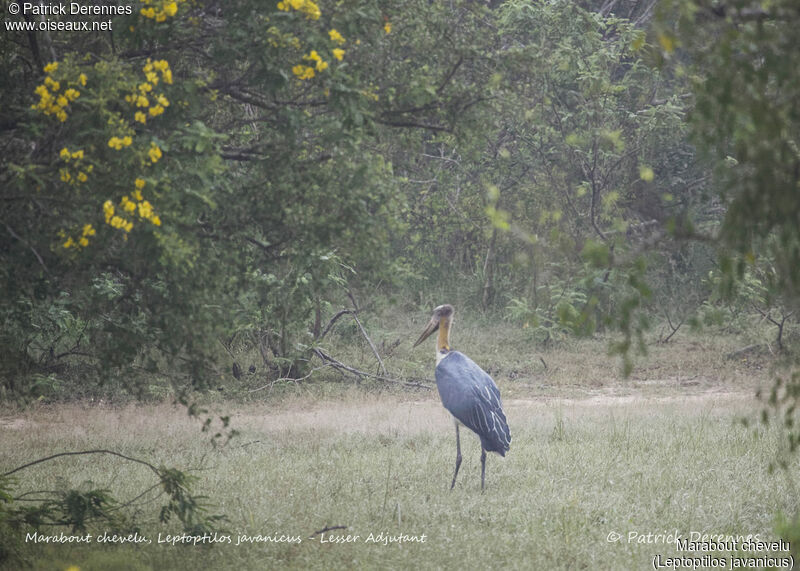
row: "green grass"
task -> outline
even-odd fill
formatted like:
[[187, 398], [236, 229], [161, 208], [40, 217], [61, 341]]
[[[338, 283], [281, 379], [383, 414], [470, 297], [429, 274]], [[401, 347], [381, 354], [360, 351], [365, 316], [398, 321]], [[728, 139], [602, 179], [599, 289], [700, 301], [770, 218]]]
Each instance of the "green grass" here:
[[[226, 526], [235, 544], [237, 534], [284, 534], [302, 537], [302, 544], [218, 545], [212, 548], [156, 545], [129, 547], [26, 546], [36, 569], [63, 569], [74, 564], [85, 570], [99, 569], [438, 568], [449, 567], [543, 569], [648, 569], [653, 554], [675, 554], [674, 545], [628, 543], [628, 533], [700, 532], [718, 534], [757, 534], [772, 538], [776, 512], [796, 512], [796, 499], [784, 473], [766, 474], [778, 446], [775, 432], [744, 428], [736, 419], [757, 409], [745, 394], [678, 396], [597, 396], [588, 399], [508, 398], [506, 407], [514, 441], [507, 459], [491, 454], [487, 463], [487, 490], [481, 494], [478, 439], [464, 432], [464, 460], [455, 490], [449, 491], [455, 452], [453, 425], [433, 395], [378, 395], [346, 390], [338, 399], [319, 400], [300, 396], [266, 404], [225, 406], [242, 434], [222, 450], [212, 450], [183, 410], [164, 405], [130, 406], [121, 409], [64, 405], [3, 414], [0, 470], [64, 450], [108, 448], [159, 464], [198, 468], [199, 487], [230, 520]], [[125, 499], [154, 483], [148, 469], [111, 458], [84, 457], [59, 460], [26, 470], [19, 491], [46, 489], [90, 480]], [[313, 532], [335, 524], [348, 527], [332, 533], [361, 536], [352, 544], [323, 544]], [[426, 536], [426, 543], [365, 544], [367, 535], [381, 533]], [[141, 532], [155, 540], [159, 533], [180, 533], [180, 527], [153, 523], [157, 502]], [[619, 543], [605, 540], [612, 531], [625, 536]]]

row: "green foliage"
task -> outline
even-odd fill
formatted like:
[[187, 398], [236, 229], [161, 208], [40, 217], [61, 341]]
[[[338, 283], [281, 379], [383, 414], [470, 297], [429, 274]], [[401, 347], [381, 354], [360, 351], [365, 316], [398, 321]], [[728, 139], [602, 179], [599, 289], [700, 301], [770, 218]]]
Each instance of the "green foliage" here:
[[530, 333], [533, 339], [544, 344], [562, 341], [569, 336], [589, 332], [582, 318], [589, 301], [585, 291], [568, 283], [552, 283], [547, 286], [542, 286], [535, 292], [535, 301], [536, 305], [532, 307], [528, 300], [523, 298], [511, 298], [506, 308], [506, 312], [509, 319], [520, 324], [526, 329], [530, 328]]
[[[798, 228], [794, 214], [797, 210], [798, 152], [793, 133], [797, 132], [799, 118], [796, 108], [800, 87], [795, 71], [800, 61], [800, 44], [796, 32], [800, 17], [793, 2], [786, 0], [761, 4], [738, 2], [712, 9], [689, 0], [678, 0], [662, 4], [661, 9], [678, 17], [662, 18], [660, 32], [677, 38], [680, 50], [690, 57], [691, 65], [685, 65], [686, 58], [680, 58], [676, 68], [690, 77], [696, 101], [691, 117], [693, 135], [714, 162], [717, 187], [727, 210], [721, 236], [739, 255], [770, 255], [774, 260], [778, 285], [795, 294], [798, 288], [800, 254]], [[757, 243], [770, 235], [773, 239], [766, 243]]]
[[[46, 36], [57, 63], [46, 62], [40, 45], [5, 38], [4, 65], [19, 81], [3, 84], [2, 138], [7, 150], [0, 173], [4, 231], [0, 243], [3, 331], [0, 364], [4, 392], [28, 394], [42, 375], [64, 375], [77, 366], [92, 383], [123, 372], [129, 392], [139, 393], [154, 378], [168, 378], [177, 390], [206, 387], [215, 380], [214, 363], [220, 353], [212, 340], [238, 331], [230, 317], [251, 289], [266, 289], [261, 275], [279, 276], [263, 295], [279, 301], [262, 308], [283, 344], [277, 356], [292, 367], [302, 352], [295, 349], [309, 304], [333, 293], [316, 277], [306, 280], [297, 268], [311, 268], [313, 276], [328, 275], [314, 266], [334, 247], [342, 258], [368, 269], [378, 267], [398, 204], [392, 194], [391, 165], [369, 147], [379, 100], [368, 61], [390, 43], [378, 5], [327, 7], [324, 17], [241, 2], [226, 12], [223, 24], [204, 17], [204, 3], [177, 3], [177, 13], [157, 17], [144, 11], [115, 22], [122, 29], [113, 46], [65, 35]], [[318, 77], [301, 81], [293, 71], [314, 49]], [[193, 45], [197, 37], [206, 37], [207, 58], [197, 58]], [[338, 44], [331, 32], [338, 29], [345, 44]], [[27, 71], [12, 62], [29, 60]]]
[[216, 525], [227, 519], [221, 515], [207, 515], [208, 508], [205, 502], [206, 497], [193, 495], [190, 487], [196, 482], [197, 478], [173, 468], [163, 468], [159, 469], [160, 485], [170, 500], [160, 510], [159, 518], [160, 522], [165, 523], [169, 522], [173, 516], [177, 517], [183, 527], [183, 531], [191, 535], [200, 535], [213, 531]]
[[[765, 402], [761, 420], [778, 424], [785, 437], [776, 463], [787, 469], [798, 446], [797, 412], [800, 401], [800, 382], [796, 352], [785, 350], [785, 328], [791, 325], [800, 292], [800, 227], [797, 223], [800, 160], [796, 138], [800, 122], [797, 102], [800, 98], [800, 80], [796, 72], [800, 59], [800, 43], [797, 32], [800, 16], [795, 2], [784, 0], [769, 2], [738, 1], [711, 5], [693, 0], [673, 0], [659, 4], [661, 15], [654, 30], [662, 48], [656, 52], [666, 68], [689, 79], [695, 101], [689, 119], [692, 137], [711, 165], [718, 203], [724, 214], [714, 236], [723, 250], [717, 267], [707, 278], [715, 287], [712, 296], [704, 301], [695, 322], [716, 325], [723, 323], [752, 331], [755, 315], [760, 316], [759, 322], [775, 325], [775, 345], [788, 368], [779, 372]], [[796, 516], [781, 517], [777, 528], [784, 538], [795, 541], [798, 528]], [[688, 226], [687, 235], [708, 239], [709, 235]]]
[[[410, 1], [264, 4], [235, 1], [221, 14], [207, 2], [177, 2], [168, 14], [148, 9], [115, 20], [115, 39], [10, 32], [3, 40], [0, 67], [11, 80], [1, 85], [0, 142], [7, 148], [0, 168], [0, 389], [3, 396], [85, 394], [108, 382], [116, 393], [178, 395], [228, 384], [237, 351], [259, 355], [260, 369], [269, 379], [296, 378], [307, 372], [323, 318], [343, 303], [345, 291], [400, 299], [415, 308], [447, 301], [532, 326], [532, 338], [543, 341], [613, 329], [622, 333], [617, 352], [644, 348], [643, 333], [653, 317], [677, 323], [724, 319], [738, 328], [759, 314], [779, 331], [791, 324], [794, 45], [786, 2], [772, 4], [760, 20], [742, 12], [712, 13], [707, 23], [692, 0], [674, 0], [677, 16], [643, 27], [649, 16], [632, 7], [628, 18], [591, 3]], [[754, 272], [767, 290], [722, 300], [709, 289], [734, 290], [731, 284]], [[702, 235], [714, 265], [716, 234], [729, 249], [716, 267], [679, 240]], [[725, 278], [714, 284], [700, 281], [712, 270]]]
[[49, 491], [35, 491], [14, 495], [21, 483], [8, 474], [67, 455], [109, 454], [148, 466], [155, 474], [158, 480], [157, 485], [169, 499], [159, 511], [159, 522], [166, 523], [176, 516], [187, 534], [202, 534], [216, 529], [218, 525], [226, 521], [225, 515], [210, 514], [206, 496], [195, 495], [191, 488], [199, 479], [180, 470], [165, 467], [157, 468], [143, 461], [112, 452], [95, 450], [84, 452], [58, 454], [31, 462], [0, 476], [0, 535], [4, 538], [0, 545], [0, 564], [24, 562], [23, 543], [26, 534], [43, 530], [69, 528], [73, 534], [82, 534], [99, 529], [110, 534], [126, 535], [139, 531], [141, 524], [137, 519], [141, 514], [143, 500], [154, 487], [147, 489], [130, 501], [122, 503], [113, 496], [110, 490], [98, 489], [88, 480], [80, 489], [61, 489]]

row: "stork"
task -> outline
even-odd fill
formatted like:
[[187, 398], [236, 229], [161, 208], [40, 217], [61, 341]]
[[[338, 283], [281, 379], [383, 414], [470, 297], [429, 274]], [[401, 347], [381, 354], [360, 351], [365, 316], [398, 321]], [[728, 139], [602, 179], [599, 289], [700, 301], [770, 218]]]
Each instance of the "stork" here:
[[453, 321], [454, 307], [446, 303], [435, 308], [432, 318], [414, 345], [415, 348], [437, 330], [435, 379], [443, 406], [452, 414], [455, 422], [457, 451], [455, 470], [451, 486], [453, 490], [462, 459], [459, 428], [462, 424], [477, 434], [481, 443], [481, 490], [484, 491], [485, 481], [486, 452], [495, 452], [502, 456], [510, 449], [511, 438], [498, 387], [490, 376], [473, 361], [462, 353], [451, 349], [449, 336]]

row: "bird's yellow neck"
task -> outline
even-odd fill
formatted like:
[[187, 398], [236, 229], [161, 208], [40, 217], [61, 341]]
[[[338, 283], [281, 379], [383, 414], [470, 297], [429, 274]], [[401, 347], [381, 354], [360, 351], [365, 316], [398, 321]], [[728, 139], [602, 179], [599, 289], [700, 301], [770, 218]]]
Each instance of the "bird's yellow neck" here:
[[438, 336], [437, 343], [437, 353], [441, 351], [450, 351], [449, 337], [450, 327], [451, 323], [449, 318], [443, 316], [440, 320]]

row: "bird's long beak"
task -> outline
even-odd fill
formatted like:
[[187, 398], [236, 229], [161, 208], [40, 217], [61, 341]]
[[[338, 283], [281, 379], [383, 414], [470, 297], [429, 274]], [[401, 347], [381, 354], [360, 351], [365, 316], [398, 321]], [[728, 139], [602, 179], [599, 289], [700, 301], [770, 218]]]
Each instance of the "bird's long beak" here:
[[439, 320], [435, 317], [431, 319], [426, 328], [418, 339], [414, 344], [413, 347], [417, 346], [430, 336], [433, 333], [438, 330], [439, 326]]

